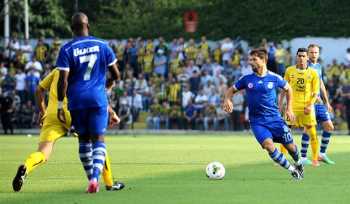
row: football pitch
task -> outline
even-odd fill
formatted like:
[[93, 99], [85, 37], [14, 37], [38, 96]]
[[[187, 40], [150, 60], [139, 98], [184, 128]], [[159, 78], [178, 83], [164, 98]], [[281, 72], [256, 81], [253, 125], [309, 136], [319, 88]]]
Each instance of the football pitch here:
[[[106, 142], [112, 165], [113, 174], [116, 180], [124, 181], [126, 188], [121, 191], [107, 192], [101, 184], [100, 193], [90, 195], [84, 192], [88, 183], [78, 157], [78, 142], [76, 138], [62, 138], [57, 142], [50, 160], [45, 164], [34, 170], [27, 178], [21, 192], [13, 193], [11, 183], [19, 164], [23, 162], [26, 157], [37, 148], [38, 137], [14, 136], [0, 136], [0, 204], [61, 204], [65, 203], [74, 204], [112, 204], [116, 203], [125, 204], [181, 204], [256, 203], [282, 204], [321, 203], [349, 203], [350, 197], [350, 137], [342, 136], [334, 136], [329, 147], [329, 155], [337, 163], [332, 166], [324, 164], [317, 168], [307, 166], [305, 170], [305, 178], [301, 181], [293, 181], [289, 173], [274, 164], [249, 133], [240, 136], [216, 135], [144, 136], [107, 136]], [[205, 175], [205, 168], [208, 163], [216, 160], [222, 162], [226, 169], [226, 177], [222, 180], [208, 180]], [[300, 138], [296, 137], [297, 144], [300, 144]]]

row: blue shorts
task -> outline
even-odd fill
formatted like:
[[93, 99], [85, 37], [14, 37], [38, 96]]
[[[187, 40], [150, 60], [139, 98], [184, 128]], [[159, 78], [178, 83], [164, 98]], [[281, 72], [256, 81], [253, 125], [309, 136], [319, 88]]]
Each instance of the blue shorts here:
[[289, 128], [283, 119], [269, 122], [263, 121], [265, 122], [259, 122], [251, 123], [251, 128], [255, 136], [255, 137], [260, 144], [262, 144], [266, 139], [271, 138], [274, 142], [284, 144], [289, 144], [293, 143], [293, 139]]
[[322, 104], [315, 104], [315, 111], [317, 123], [321, 123], [326, 121], [330, 121], [331, 119], [331, 118], [326, 106]]
[[95, 108], [91, 108], [74, 110], [70, 111], [72, 119], [72, 124], [79, 135], [84, 136], [97, 136], [104, 135], [105, 132], [108, 124], [108, 114], [107, 107], [99, 107]]

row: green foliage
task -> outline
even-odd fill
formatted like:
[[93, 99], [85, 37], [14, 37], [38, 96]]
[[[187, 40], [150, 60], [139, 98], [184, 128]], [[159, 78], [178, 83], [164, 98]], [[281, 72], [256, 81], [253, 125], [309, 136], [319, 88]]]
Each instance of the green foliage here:
[[[275, 1], [263, 0], [149, 0], [79, 0], [79, 11], [85, 12], [89, 17], [92, 34], [104, 38], [125, 38], [142, 36], [148, 38], [163, 36], [169, 40], [174, 37], [183, 36], [187, 38], [192, 37], [198, 38], [202, 35], [206, 35], [211, 39], [220, 39], [228, 36], [235, 37], [239, 36], [254, 43], [258, 43], [262, 37], [277, 41], [302, 36], [320, 36], [343, 37], [350, 35], [347, 28], [350, 23], [348, 15], [350, 8], [347, 0], [312, 0], [308, 1], [286, 0]], [[30, 19], [32, 36], [37, 37], [42, 33], [49, 36], [56, 35], [63, 37], [70, 37], [69, 25], [70, 17], [74, 12], [75, 0], [29, 0], [31, 9], [31, 15]], [[183, 13], [189, 10], [198, 11], [199, 21], [197, 32], [193, 34], [185, 33], [183, 25]], [[23, 18], [23, 1], [11, 1], [12, 21], [15, 25], [15, 31], [18, 20], [22, 24]]]
[[30, 33], [35, 37], [39, 37], [37, 36], [43, 35], [47, 37], [60, 36], [66, 36], [70, 35], [70, 31], [69, 24], [67, 24], [65, 14], [63, 8], [59, 4], [59, 0], [30, 0], [30, 26], [31, 28]]
[[[63, 36], [67, 37], [70, 35], [70, 31], [69, 24], [67, 24], [66, 18], [63, 7], [59, 6], [59, 0], [28, 0], [29, 8], [29, 17], [30, 37], [38, 37], [43, 35], [47, 37], [59, 36]], [[22, 0], [20, 1], [9, 1], [10, 11], [10, 18], [11, 32], [17, 32], [22, 39], [24, 36], [24, 1]], [[3, 9], [3, 1], [1, 1], [0, 5]], [[3, 27], [1, 27], [0, 31], [3, 32]], [[1, 18], [2, 23], [4, 18]]]

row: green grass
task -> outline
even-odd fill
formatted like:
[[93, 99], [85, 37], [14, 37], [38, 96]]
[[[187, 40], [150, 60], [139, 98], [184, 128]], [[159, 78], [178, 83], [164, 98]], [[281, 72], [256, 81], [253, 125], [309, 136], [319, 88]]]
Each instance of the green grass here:
[[[38, 137], [29, 138], [24, 136], [10, 137], [0, 135], [0, 204], [24, 203], [57, 204], [65, 203], [72, 204], [98, 203], [109, 204], [115, 203], [126, 204], [130, 203], [163, 204], [247, 203], [270, 203], [298, 204], [305, 203], [348, 203], [350, 199], [349, 176], [350, 162], [350, 137], [334, 137], [329, 148], [330, 155], [337, 163], [333, 166], [322, 165], [318, 168], [306, 167], [305, 178], [301, 183], [292, 180], [288, 172], [273, 164], [267, 155], [259, 146], [252, 136], [193, 136], [129, 136], [107, 137], [107, 148], [111, 156], [113, 173], [116, 178], [126, 183], [126, 189], [119, 192], [106, 192], [103, 187], [98, 194], [90, 195], [84, 193], [87, 183], [85, 176], [78, 157], [78, 147], [76, 138], [63, 138], [56, 143], [55, 150], [49, 162], [38, 168], [28, 176], [20, 194], [12, 192], [11, 182], [18, 166], [36, 148]], [[214, 181], [206, 179], [204, 169], [206, 164], [214, 160], [222, 161], [226, 168], [226, 176], [224, 180]], [[296, 138], [299, 145], [300, 139]]]

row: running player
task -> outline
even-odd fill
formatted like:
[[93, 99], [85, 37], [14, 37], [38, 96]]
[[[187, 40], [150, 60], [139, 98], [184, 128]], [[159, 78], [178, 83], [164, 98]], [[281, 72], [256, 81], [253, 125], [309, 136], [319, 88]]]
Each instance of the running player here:
[[[226, 91], [223, 107], [226, 112], [230, 113], [233, 109], [232, 96], [240, 90], [245, 89], [247, 94], [247, 99], [249, 110], [249, 119], [252, 130], [257, 140], [260, 144], [268, 153], [272, 160], [290, 172], [293, 178], [299, 180], [303, 178], [303, 166], [300, 159], [297, 147], [293, 140], [290, 130], [278, 111], [278, 107], [276, 103], [277, 99], [276, 89], [279, 88], [286, 92], [287, 102], [286, 113], [289, 119], [293, 120], [294, 116], [291, 105], [291, 89], [287, 82], [283, 78], [276, 74], [267, 70], [267, 51], [264, 49], [255, 49], [250, 52], [252, 68], [254, 73], [244, 76], [240, 79], [230, 88]], [[286, 147], [294, 161], [296, 165], [291, 165], [284, 155], [278, 151], [273, 142], [281, 143]]]
[[[20, 191], [24, 182], [24, 179], [37, 167], [47, 162], [53, 150], [54, 145], [57, 140], [68, 133], [68, 131], [71, 125], [71, 118], [68, 110], [67, 109], [67, 100], [64, 98], [64, 105], [66, 116], [66, 123], [61, 123], [57, 118], [57, 85], [59, 70], [55, 69], [41, 81], [37, 87], [36, 96], [39, 107], [39, 122], [42, 127], [41, 129], [38, 150], [29, 155], [24, 164], [20, 165], [14, 178], [12, 183], [14, 192]], [[106, 156], [106, 160], [103, 171], [103, 177], [107, 190], [119, 190], [123, 188], [124, 184], [120, 182], [113, 183], [113, 180], [110, 163], [108, 156]], [[109, 112], [111, 116], [109, 122], [110, 126], [119, 123], [119, 119], [115, 112], [110, 107]], [[49, 90], [49, 98], [47, 108], [45, 102], [45, 92]]]

